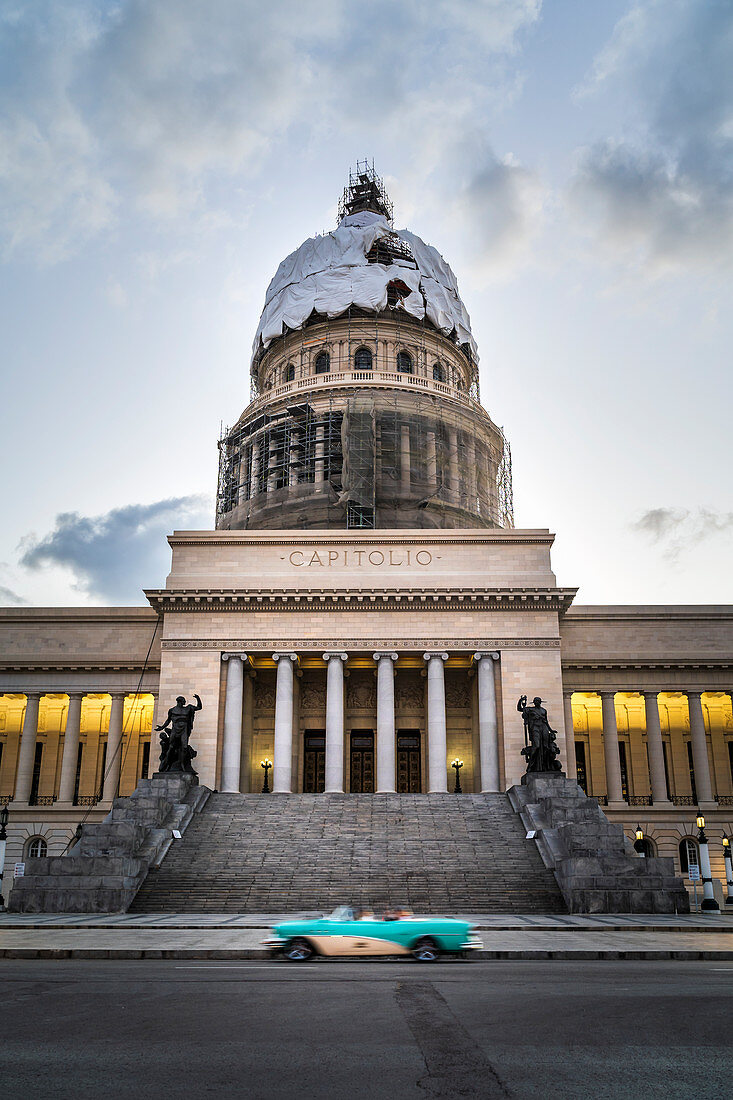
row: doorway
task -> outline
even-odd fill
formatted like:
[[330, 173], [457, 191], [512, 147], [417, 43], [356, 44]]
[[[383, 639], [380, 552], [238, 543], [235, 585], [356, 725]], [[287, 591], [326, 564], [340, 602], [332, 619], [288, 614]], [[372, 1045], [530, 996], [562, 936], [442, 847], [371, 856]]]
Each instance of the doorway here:
[[397, 793], [421, 793], [421, 740], [419, 730], [402, 731], [397, 734]]
[[325, 731], [319, 730], [304, 733], [304, 764], [303, 793], [322, 793], [325, 788]]
[[374, 732], [370, 730], [351, 731], [350, 742], [350, 793], [374, 793]]

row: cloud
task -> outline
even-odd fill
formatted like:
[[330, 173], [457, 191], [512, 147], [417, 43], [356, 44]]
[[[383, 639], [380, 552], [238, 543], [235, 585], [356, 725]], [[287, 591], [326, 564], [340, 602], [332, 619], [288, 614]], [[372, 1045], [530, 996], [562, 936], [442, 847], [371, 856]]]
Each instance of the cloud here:
[[629, 121], [622, 131], [579, 151], [572, 191], [573, 204], [590, 222], [604, 245], [657, 272], [689, 264], [729, 264], [733, 238], [733, 6], [726, 0], [639, 0], [618, 23], [610, 41], [597, 58], [588, 82], [577, 94], [580, 99], [599, 95], [620, 100]]
[[18, 606], [25, 605], [29, 602], [7, 587], [0, 584], [0, 606]]
[[701, 508], [692, 511], [684, 509], [658, 508], [646, 511], [632, 524], [632, 528], [646, 536], [655, 543], [663, 546], [664, 556], [671, 561], [675, 561], [693, 546], [716, 536], [733, 532], [733, 512], [723, 513]]
[[[353, 149], [354, 135], [367, 142], [388, 133], [398, 135], [405, 158], [429, 159], [434, 137], [470, 126], [485, 131], [488, 116], [515, 93], [518, 80], [515, 60], [521, 36], [539, 17], [541, 0], [439, 0], [428, 6], [418, 0], [364, 0], [357, 19], [350, 0], [277, 0], [265, 5], [244, 0], [121, 0], [110, 6], [94, 0], [40, 0], [30, 5], [19, 4], [0, 15], [0, 150], [0, 231], [7, 250], [30, 249], [54, 261], [132, 213], [163, 223], [164, 219], [212, 215], [222, 201], [222, 180], [235, 177], [242, 187], [264, 170], [268, 157], [289, 139], [325, 138]], [[503, 173], [507, 182], [517, 178], [507, 164]]]
[[40, 538], [30, 534], [22, 542], [20, 564], [31, 570], [38, 570], [48, 566], [60, 566], [72, 571], [74, 589], [96, 599], [123, 604], [142, 602], [142, 588], [159, 584], [169, 568], [170, 558], [165, 536], [173, 529], [209, 527], [211, 523], [212, 503], [206, 496], [197, 495], [163, 500], [147, 505], [128, 505], [94, 517], [83, 516], [76, 512], [58, 514], [53, 531]]

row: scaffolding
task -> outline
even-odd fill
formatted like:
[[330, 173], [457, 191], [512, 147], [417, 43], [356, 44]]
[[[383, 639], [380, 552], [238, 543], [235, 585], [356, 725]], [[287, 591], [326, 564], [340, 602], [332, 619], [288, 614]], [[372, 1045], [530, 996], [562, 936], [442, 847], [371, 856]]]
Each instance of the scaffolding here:
[[350, 169], [348, 185], [344, 189], [338, 208], [338, 225], [345, 216], [367, 211], [383, 215], [391, 227], [393, 223], [393, 206], [386, 192], [383, 179], [376, 174], [374, 163], [365, 159], [357, 162], [355, 171]]

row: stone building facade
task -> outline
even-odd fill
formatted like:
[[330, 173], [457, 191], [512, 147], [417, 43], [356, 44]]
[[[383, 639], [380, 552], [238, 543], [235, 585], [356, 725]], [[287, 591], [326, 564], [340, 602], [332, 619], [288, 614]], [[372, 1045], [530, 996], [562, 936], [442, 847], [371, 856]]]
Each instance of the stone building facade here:
[[[286, 261], [287, 278], [273, 280], [252, 358], [254, 399], [222, 440], [216, 530], [173, 533], [171, 570], [164, 588], [146, 591], [148, 605], [135, 608], [0, 609], [0, 800], [11, 807], [3, 892], [25, 856], [65, 851], [81, 820], [102, 820], [117, 793], [128, 794], [155, 766], [159, 749], [154, 729], [179, 694], [202, 696], [194, 737], [200, 781], [217, 790], [261, 792], [264, 759], [274, 762], [270, 781], [277, 798], [291, 792], [444, 792], [454, 789], [456, 760], [465, 793], [504, 791], [522, 777], [524, 734], [517, 698], [541, 695], [557, 734], [563, 766], [632, 838], [641, 825], [648, 853], [671, 856], [682, 875], [697, 858], [695, 816], [705, 814], [714, 876], [725, 880], [722, 839], [733, 834], [733, 607], [592, 607], [575, 604], [576, 590], [558, 587], [551, 565], [551, 532], [513, 528], [509, 444], [479, 402], [475, 349], [453, 274], [439, 255], [410, 234], [393, 234], [384, 197], [369, 184], [351, 189], [336, 243], [316, 241], [298, 275], [296, 253]], [[349, 263], [363, 266], [349, 307], [329, 317], [327, 296], [341, 293], [339, 248], [348, 247]], [[313, 294], [316, 306], [296, 325], [287, 299], [299, 278], [296, 306]], [[328, 264], [315, 292], [308, 283], [325, 248]]]

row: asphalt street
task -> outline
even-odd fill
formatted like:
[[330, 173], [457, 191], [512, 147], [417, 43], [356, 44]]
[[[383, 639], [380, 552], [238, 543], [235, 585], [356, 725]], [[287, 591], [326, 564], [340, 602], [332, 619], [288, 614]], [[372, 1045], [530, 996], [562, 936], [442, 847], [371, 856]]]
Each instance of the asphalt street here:
[[715, 1098], [727, 1096], [733, 1068], [730, 1016], [733, 1005], [733, 964], [678, 962], [451, 962], [435, 963], [320, 960], [302, 965], [276, 961], [139, 961], [119, 962], [5, 960], [0, 966], [2, 986], [0, 1062], [2, 1094], [12, 1100], [126, 1098], [289, 1098], [403, 1100], [432, 1097], [594, 1098]]

